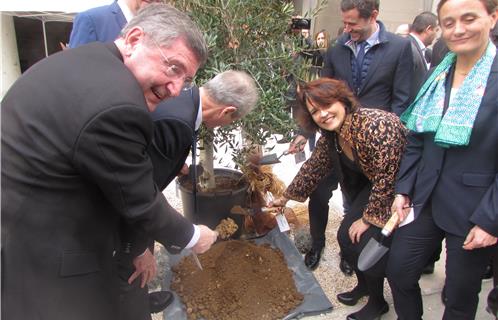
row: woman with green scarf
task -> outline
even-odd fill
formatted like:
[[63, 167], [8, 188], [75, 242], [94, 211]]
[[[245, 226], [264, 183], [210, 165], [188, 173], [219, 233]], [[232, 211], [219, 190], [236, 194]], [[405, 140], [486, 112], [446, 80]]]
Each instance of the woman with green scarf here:
[[[440, 0], [437, 10], [443, 38], [450, 50], [444, 59], [431, 73], [412, 104], [401, 117], [409, 130], [408, 142], [397, 178], [395, 190], [396, 194], [392, 209], [398, 213], [401, 222], [392, 242], [387, 269], [387, 277], [392, 290], [395, 308], [399, 319], [421, 319], [423, 312], [422, 300], [418, 281], [424, 267], [442, 240], [446, 240], [446, 272], [445, 291], [447, 300], [443, 319], [474, 319], [478, 302], [478, 294], [481, 288], [481, 277], [496, 246], [498, 231], [498, 61], [496, 48], [489, 38], [489, 33], [496, 23], [498, 0]], [[413, 210], [406, 208], [413, 205]]]

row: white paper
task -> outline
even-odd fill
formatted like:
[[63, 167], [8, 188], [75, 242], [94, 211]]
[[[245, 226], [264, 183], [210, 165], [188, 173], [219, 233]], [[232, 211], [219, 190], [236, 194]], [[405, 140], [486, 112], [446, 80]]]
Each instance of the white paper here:
[[290, 227], [285, 216], [283, 214], [280, 214], [276, 215], [276, 218], [279, 229], [281, 232], [285, 232], [290, 230]]
[[398, 227], [401, 227], [410, 223], [414, 221], [415, 216], [414, 214], [414, 210], [415, 209], [411, 208], [405, 220], [398, 225]]

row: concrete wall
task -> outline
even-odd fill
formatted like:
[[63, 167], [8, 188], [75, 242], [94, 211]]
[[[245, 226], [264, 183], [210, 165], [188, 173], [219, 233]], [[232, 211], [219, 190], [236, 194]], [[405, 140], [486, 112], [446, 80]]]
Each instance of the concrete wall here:
[[[407, 23], [411, 23], [416, 15], [424, 11], [434, 11], [438, 0], [380, 0], [380, 12], [379, 19], [385, 24], [389, 31], [394, 31], [399, 24]], [[342, 27], [340, 8], [340, 0], [329, 0], [324, 8], [312, 23], [313, 33], [325, 28], [330, 33], [333, 38], [337, 35], [337, 30]], [[297, 12], [302, 14], [315, 8], [321, 2], [318, 0], [295, 0], [294, 3]]]

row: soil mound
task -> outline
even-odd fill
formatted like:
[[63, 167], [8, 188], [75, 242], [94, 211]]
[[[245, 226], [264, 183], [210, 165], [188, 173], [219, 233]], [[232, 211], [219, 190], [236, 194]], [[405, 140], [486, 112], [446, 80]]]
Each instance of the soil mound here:
[[303, 296], [296, 289], [291, 270], [288, 269], [281, 251], [273, 248], [268, 244], [258, 245], [248, 241], [230, 240], [217, 243], [207, 253], [198, 256], [204, 269], [200, 271], [190, 256], [184, 257], [177, 266], [173, 268], [174, 276], [171, 287], [180, 297], [187, 310], [188, 319], [201, 319], [225, 320], [281, 319], [303, 301]]

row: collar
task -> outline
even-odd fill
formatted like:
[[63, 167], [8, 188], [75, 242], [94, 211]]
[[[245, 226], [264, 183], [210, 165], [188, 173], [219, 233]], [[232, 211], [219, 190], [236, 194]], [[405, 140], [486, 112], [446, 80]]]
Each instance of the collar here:
[[420, 40], [418, 36], [413, 33], [410, 32], [409, 35], [410, 36], [415, 40], [418, 46], [421, 50], [421, 51], [425, 51], [426, 47], [422, 41]]
[[353, 113], [349, 113], [351, 114], [346, 115], [345, 119], [340, 129], [339, 135], [346, 141], [351, 145], [352, 145], [352, 137], [350, 127], [351, 129]]
[[123, 13], [124, 16], [127, 22], [129, 22], [134, 16], [130, 9], [123, 0], [117, 0], [117, 3]]
[[[381, 42], [381, 32], [383, 32], [383, 26], [381, 22], [377, 20], [376, 27], [376, 31], [367, 39], [366, 40], [367, 43], [365, 47], [365, 51], [378, 44]], [[351, 39], [349, 35], [347, 35], [346, 41], [344, 44], [349, 47], [353, 49], [355, 53], [357, 50], [357, 43], [352, 40]]]
[[202, 123], [202, 94], [199, 99], [199, 106], [197, 116], [195, 122], [195, 130], [198, 131]]

